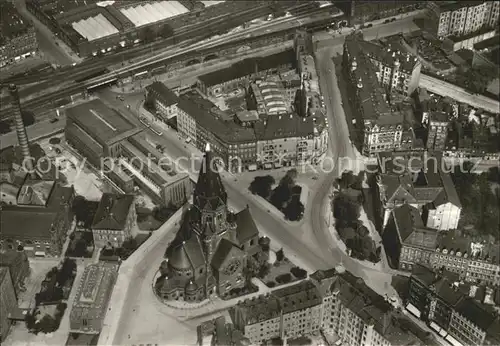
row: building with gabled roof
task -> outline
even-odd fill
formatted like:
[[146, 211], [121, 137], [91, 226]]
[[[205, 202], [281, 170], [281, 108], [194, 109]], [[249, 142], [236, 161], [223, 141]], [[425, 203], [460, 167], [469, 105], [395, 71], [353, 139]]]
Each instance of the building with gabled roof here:
[[248, 208], [238, 213], [229, 212], [227, 195], [218, 171], [210, 145], [207, 144], [203, 161], [193, 195], [193, 204], [186, 210], [175, 238], [165, 251], [165, 262], [161, 265], [166, 267], [164, 276], [157, 282], [156, 289], [158, 295], [167, 300], [201, 301], [217, 294], [223, 298], [228, 298], [236, 290], [241, 290], [248, 284], [244, 275], [244, 271], [249, 257], [258, 255], [261, 251], [258, 241], [259, 233]]
[[27, 175], [17, 195], [17, 205], [5, 205], [0, 208], [0, 247], [10, 249], [17, 250], [19, 246], [23, 247], [29, 256], [59, 255], [65, 241], [68, 230], [73, 220], [73, 214], [71, 209], [75, 192], [73, 187], [64, 187], [50, 180], [32, 180]]
[[389, 220], [382, 234], [383, 244], [388, 258], [392, 267], [404, 270], [411, 270], [414, 263], [429, 264], [432, 253], [436, 246], [438, 234], [436, 230], [427, 228], [422, 221], [419, 210], [415, 207], [407, 203], [392, 210]]
[[396, 150], [400, 148], [405, 119], [403, 113], [399, 111], [393, 111], [387, 101], [386, 91], [379, 78], [385, 79], [385, 75], [381, 76], [379, 69], [372, 61], [369, 55], [364, 51], [362, 46], [364, 42], [362, 34], [355, 33], [347, 36], [344, 44], [342, 68], [348, 87], [349, 103], [353, 112], [353, 121], [364, 134], [363, 153], [369, 155], [379, 152]]
[[136, 221], [136, 215], [134, 199], [133, 195], [120, 194], [104, 193], [101, 198], [98, 208], [94, 216], [91, 228], [93, 233], [94, 243], [95, 247], [103, 247], [109, 245], [116, 247], [121, 247], [124, 241], [134, 236], [134, 229]]
[[439, 230], [457, 229], [462, 206], [451, 177], [444, 169], [442, 155], [438, 153], [416, 152], [402, 152], [382, 153], [378, 154], [379, 167], [381, 172], [377, 178], [377, 185], [383, 211], [383, 228], [387, 224], [390, 214], [393, 209], [406, 203], [418, 208], [426, 227]]
[[426, 334], [409, 320], [397, 314], [389, 302], [366, 285], [363, 280], [342, 269], [320, 270], [310, 275], [309, 279], [295, 284], [260, 296], [245, 300], [230, 309], [230, 315], [236, 328], [255, 345], [274, 338], [289, 339], [315, 334], [320, 331], [330, 339], [346, 345], [428, 345], [433, 340], [421, 338]]
[[425, 266], [416, 265], [413, 269], [409, 285], [409, 297], [407, 307], [408, 311], [420, 318], [426, 320], [430, 327], [453, 345], [479, 345], [488, 344], [495, 345], [500, 337], [500, 332], [498, 328], [500, 321], [498, 314], [491, 309], [488, 305], [477, 302], [459, 289], [458, 275], [444, 270], [433, 270]]
[[101, 262], [87, 266], [78, 287], [72, 309], [70, 313], [70, 328], [72, 333], [96, 334], [100, 333], [107, 310], [108, 303], [118, 274], [118, 265]]
[[157, 114], [163, 122], [167, 122], [170, 119], [177, 116], [177, 112], [178, 110], [177, 106], [179, 99], [177, 95], [162, 82], [156, 81], [146, 87], [147, 95], [154, 103]]

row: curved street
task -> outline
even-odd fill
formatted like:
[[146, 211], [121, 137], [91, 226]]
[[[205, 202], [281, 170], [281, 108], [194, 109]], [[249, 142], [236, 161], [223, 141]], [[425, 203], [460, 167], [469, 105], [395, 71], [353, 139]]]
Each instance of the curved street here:
[[[332, 183], [338, 175], [339, 168], [327, 166], [344, 157], [355, 159], [357, 154], [350, 142], [346, 123], [335, 74], [335, 67], [331, 57], [342, 50], [343, 36], [329, 38], [329, 43], [326, 48], [318, 50], [316, 60], [321, 89], [324, 95], [330, 131], [330, 154], [325, 161], [325, 170], [332, 173], [318, 173], [318, 179], [310, 189], [311, 193], [302, 222], [294, 226], [283, 222], [283, 216], [273, 210], [258, 197], [248, 192], [247, 186], [243, 186], [234, 175], [226, 173], [222, 175], [232, 208], [239, 210], [249, 205], [253, 216], [260, 230], [274, 241], [278, 242], [290, 256], [299, 258], [301, 264], [309, 270], [326, 269], [341, 264], [355, 275], [362, 277], [368, 285], [382, 295], [395, 293], [390, 284], [391, 274], [376, 269], [371, 263], [358, 261], [347, 256], [336, 246], [337, 242], [331, 234], [327, 223], [325, 203], [329, 203], [328, 196]], [[150, 343], [168, 343], [195, 344], [195, 325], [190, 321], [180, 322], [161, 307], [151, 289], [151, 280], [161, 261], [170, 237], [165, 236], [154, 248], [147, 252], [134, 269], [126, 299], [127, 303], [119, 314], [118, 329], [115, 338], [107, 340], [110, 344], [125, 343], [131, 344]], [[148, 132], [150, 139], [167, 148], [167, 154], [173, 158], [190, 157], [194, 154], [200, 155], [199, 151], [191, 145], [179, 140], [177, 132], [170, 130], [164, 130], [161, 136]], [[122, 94], [126, 102], [121, 102], [112, 90], [104, 90], [98, 94], [106, 103], [122, 112], [127, 117], [137, 119], [137, 115], [131, 110], [127, 109], [126, 104], [135, 105], [144, 97], [142, 93], [132, 94]], [[367, 29], [364, 34], [369, 38], [386, 36], [407, 30], [411, 23], [409, 19]]]

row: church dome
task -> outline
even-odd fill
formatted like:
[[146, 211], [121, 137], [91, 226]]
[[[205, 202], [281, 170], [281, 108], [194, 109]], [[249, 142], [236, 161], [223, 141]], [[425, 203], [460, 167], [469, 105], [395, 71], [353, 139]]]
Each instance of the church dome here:
[[191, 269], [192, 266], [184, 247], [184, 241], [181, 245], [177, 247], [173, 250], [169, 259], [169, 264], [174, 268], [180, 270], [187, 270]]
[[186, 292], [190, 293], [194, 293], [198, 289], [198, 285], [191, 280], [190, 280], [187, 286], [186, 287]]

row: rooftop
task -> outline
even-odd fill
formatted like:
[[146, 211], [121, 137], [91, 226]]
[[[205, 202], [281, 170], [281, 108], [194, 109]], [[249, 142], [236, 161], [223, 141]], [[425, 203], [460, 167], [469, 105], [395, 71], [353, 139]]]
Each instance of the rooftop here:
[[383, 126], [395, 126], [403, 123], [403, 115], [398, 112], [392, 112], [388, 103], [385, 98], [385, 91], [379, 83], [377, 76], [378, 70], [370, 60], [368, 54], [363, 51], [362, 47], [364, 43], [362, 34], [353, 34], [346, 37], [345, 46], [348, 55], [347, 59], [349, 66], [345, 69], [350, 69], [351, 83], [355, 84], [358, 91], [358, 98], [362, 111], [363, 119], [366, 125], [373, 123]]
[[489, 239], [484, 238], [484, 239], [473, 237], [466, 234], [460, 230], [453, 230], [439, 235], [441, 236], [437, 240], [437, 246], [443, 253], [454, 254], [457, 256], [470, 257], [494, 263], [498, 263], [500, 256], [500, 244], [490, 242]]
[[289, 110], [285, 96], [285, 92], [283, 87], [280, 82], [264, 81], [258, 81], [250, 85], [250, 89], [257, 103], [258, 112], [269, 115], [285, 113]]
[[203, 82], [206, 87], [211, 87], [226, 82], [247, 76], [255, 73], [258, 71], [264, 71], [276, 68], [282, 65], [291, 64], [294, 68], [296, 65], [296, 56], [294, 50], [290, 49], [282, 52], [262, 57], [248, 58], [238, 62], [225, 69], [220, 70], [199, 76], [198, 79]]
[[435, 230], [426, 228], [423, 222], [418, 209], [407, 204], [404, 205], [393, 210], [393, 214], [397, 230], [402, 242], [414, 246], [425, 247], [423, 248], [434, 249], [437, 243], [438, 232]]
[[67, 117], [89, 134], [102, 145], [107, 144], [111, 144], [124, 139], [137, 133], [142, 130], [123, 117], [119, 112], [106, 106], [101, 100], [96, 99], [89, 102], [85, 103], [66, 109]]
[[34, 208], [17, 206], [4, 206], [0, 211], [0, 235], [1, 239], [24, 239], [28, 240], [35, 239], [43, 239], [49, 241], [51, 240], [52, 227], [57, 217], [57, 213], [52, 211], [42, 210], [38, 208]]
[[177, 1], [168, 0], [170, 1], [159, 1], [128, 7], [121, 8], [120, 11], [137, 27], [143, 26], [149, 24], [189, 12], [187, 8]]
[[18, 36], [25, 34], [32, 27], [31, 23], [23, 21], [17, 10], [14, 6], [12, 2], [8, 1], [0, 1], [0, 43], [1, 45], [5, 39], [10, 40]]
[[[98, 332], [101, 330], [92, 330], [84, 324], [81, 327], [79, 323], [82, 319], [94, 320], [100, 318], [102, 322], [106, 312], [109, 298], [111, 294], [117, 276], [118, 266], [113, 264], [104, 263], [100, 262], [99, 264], [92, 264], [86, 267], [82, 279], [79, 284], [70, 316], [71, 326], [71, 330], [87, 330], [90, 332]], [[77, 322], [74, 326], [72, 322]]]
[[158, 82], [156, 81], [146, 87], [146, 89], [148, 93], [153, 92], [155, 95], [155, 97], [160, 99], [165, 106], [170, 106], [178, 103], [178, 96], [163, 83], [162, 82]]
[[20, 205], [28, 205], [45, 206], [48, 204], [50, 195], [52, 192], [56, 181], [48, 180], [30, 180], [28, 179], [22, 186], [18, 193], [17, 202]]
[[298, 310], [302, 310], [321, 304], [322, 299], [316, 286], [311, 281], [307, 280], [291, 286], [273, 291], [272, 295], [277, 298], [283, 313], [290, 313]]
[[104, 15], [100, 13], [94, 17], [85, 18], [71, 24], [74, 30], [78, 32], [84, 38], [89, 41], [93, 41], [98, 39], [118, 33], [119, 31]]
[[134, 195], [104, 193], [99, 204], [99, 206], [93, 220], [92, 229], [117, 230], [123, 230], [126, 224], [130, 208], [134, 202]]

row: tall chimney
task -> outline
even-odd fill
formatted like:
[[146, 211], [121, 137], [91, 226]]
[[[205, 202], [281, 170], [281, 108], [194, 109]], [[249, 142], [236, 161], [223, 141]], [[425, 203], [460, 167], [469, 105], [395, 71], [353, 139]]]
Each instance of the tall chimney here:
[[30, 153], [28, 139], [25, 127], [23, 121], [21, 113], [21, 107], [18, 92], [17, 86], [14, 84], [10, 84], [9, 89], [12, 99], [12, 107], [14, 112], [14, 116], [18, 141], [24, 161], [22, 165], [27, 169], [29, 173], [31, 178], [34, 179], [35, 175], [33, 164]]

